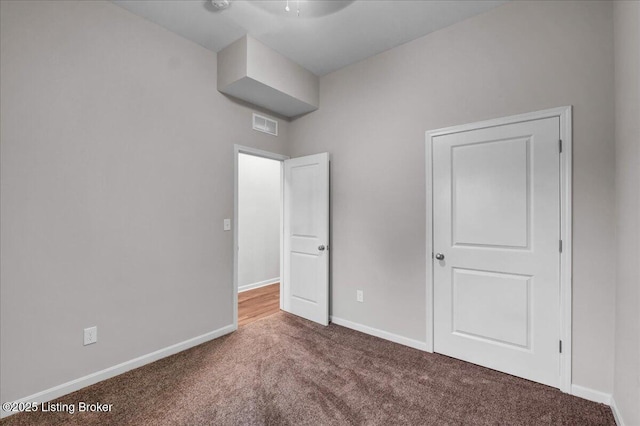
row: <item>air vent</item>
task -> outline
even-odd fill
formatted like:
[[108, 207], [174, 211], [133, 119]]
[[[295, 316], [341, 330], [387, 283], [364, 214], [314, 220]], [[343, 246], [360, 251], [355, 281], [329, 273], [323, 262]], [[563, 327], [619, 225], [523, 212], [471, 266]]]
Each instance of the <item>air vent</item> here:
[[253, 113], [253, 129], [262, 132], [270, 134], [276, 136], [278, 135], [278, 121]]

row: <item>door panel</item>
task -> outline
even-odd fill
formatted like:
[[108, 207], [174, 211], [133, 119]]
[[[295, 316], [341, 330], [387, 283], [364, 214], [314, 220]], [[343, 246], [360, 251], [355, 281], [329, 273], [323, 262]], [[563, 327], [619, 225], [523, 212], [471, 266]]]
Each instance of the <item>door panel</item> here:
[[304, 165], [291, 167], [289, 179], [291, 183], [289, 195], [291, 198], [291, 230], [292, 234], [298, 237], [316, 237], [318, 233], [318, 229], [321, 225], [316, 218], [316, 213], [319, 207], [319, 201], [316, 194], [319, 192], [321, 183], [319, 179], [319, 168], [318, 164], [306, 164]]
[[559, 118], [548, 118], [439, 136], [433, 140], [433, 161], [434, 209], [433, 224], [434, 252], [444, 254], [444, 260], [434, 260], [434, 351], [556, 387], [559, 385], [560, 263], [559, 243], [560, 233], [559, 150]]
[[329, 155], [324, 153], [284, 161], [285, 175], [284, 202], [284, 272], [283, 277], [284, 299], [284, 310], [294, 314], [325, 325], [329, 322], [328, 314], [329, 310], [329, 270], [328, 242], [329, 232]]
[[[529, 140], [525, 138], [495, 141], [452, 147], [453, 222], [454, 244], [524, 248], [528, 247], [529, 215]], [[500, 221], [493, 220], [500, 216]]]
[[468, 336], [525, 348], [529, 347], [530, 299], [529, 295], [530, 277], [526, 276], [456, 268], [453, 268], [453, 300], [452, 304], [453, 318], [453, 333], [462, 336]]
[[295, 299], [300, 299], [314, 304], [318, 302], [318, 290], [316, 280], [318, 255], [312, 255], [304, 253], [295, 252], [291, 252], [291, 278], [290, 276], [291, 289], [290, 296]]

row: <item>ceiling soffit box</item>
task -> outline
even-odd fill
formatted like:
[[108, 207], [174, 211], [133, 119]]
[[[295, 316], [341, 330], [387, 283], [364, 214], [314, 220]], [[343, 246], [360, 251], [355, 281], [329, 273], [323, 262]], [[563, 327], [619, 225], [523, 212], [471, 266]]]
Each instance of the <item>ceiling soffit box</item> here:
[[319, 77], [275, 51], [249, 36], [245, 36], [218, 52], [217, 75], [217, 87], [220, 92], [248, 102], [287, 117], [291, 118], [319, 109]]

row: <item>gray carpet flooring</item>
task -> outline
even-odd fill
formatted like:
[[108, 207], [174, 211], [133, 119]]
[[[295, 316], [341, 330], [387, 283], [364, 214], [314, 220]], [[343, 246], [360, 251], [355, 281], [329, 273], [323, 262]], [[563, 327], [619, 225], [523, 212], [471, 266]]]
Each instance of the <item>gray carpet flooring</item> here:
[[610, 408], [565, 394], [552, 388], [444, 356], [422, 352], [334, 325], [323, 327], [288, 314], [279, 313], [246, 326], [231, 334], [86, 388], [55, 401], [68, 404], [99, 402], [113, 405], [110, 413], [23, 413], [4, 419], [1, 425], [323, 425], [615, 425]]

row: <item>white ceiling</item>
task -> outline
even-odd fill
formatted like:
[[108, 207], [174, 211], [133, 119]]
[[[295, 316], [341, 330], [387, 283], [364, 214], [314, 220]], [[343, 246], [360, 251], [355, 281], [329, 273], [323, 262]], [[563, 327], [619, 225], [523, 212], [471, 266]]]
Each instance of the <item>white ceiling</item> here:
[[[299, 0], [300, 17], [296, 16], [297, 0], [289, 0], [290, 12], [284, 12], [286, 1], [255, 0], [251, 1], [231, 0], [229, 8], [225, 10], [216, 10], [209, 0], [111, 0], [116, 4], [138, 15], [156, 23], [213, 51], [217, 52], [247, 33], [297, 63], [320, 76], [483, 12], [505, 3], [505, 0], [449, 1], [360, 0], [356, 1], [320, 0]], [[332, 9], [340, 9], [328, 14]]]

